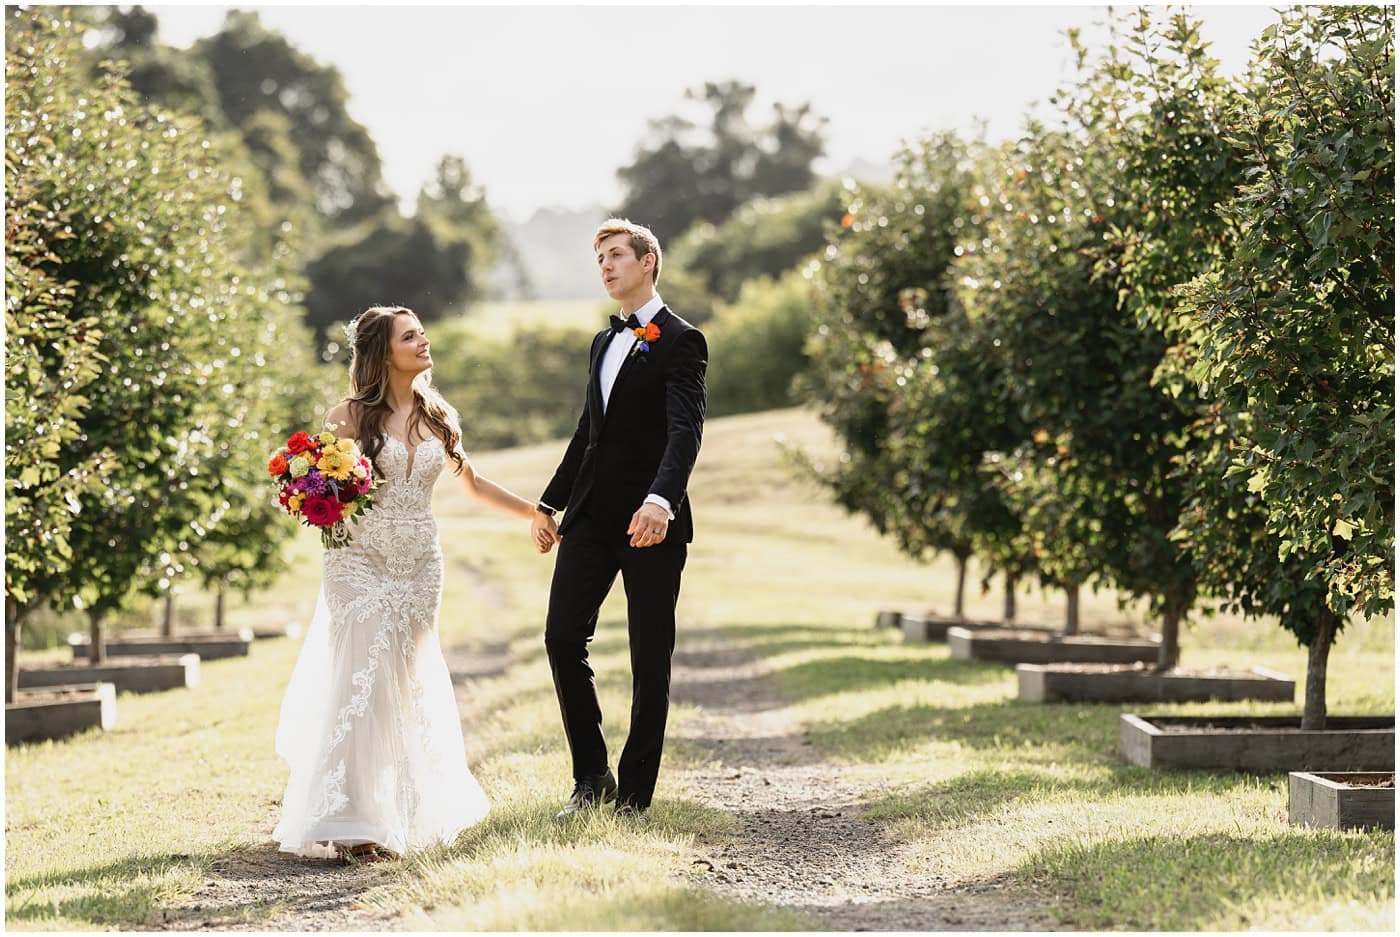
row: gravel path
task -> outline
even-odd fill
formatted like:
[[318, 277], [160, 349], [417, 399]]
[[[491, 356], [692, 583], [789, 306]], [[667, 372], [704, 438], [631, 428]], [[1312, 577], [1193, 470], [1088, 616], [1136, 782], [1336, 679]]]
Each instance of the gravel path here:
[[737, 816], [738, 830], [700, 843], [691, 878], [722, 896], [762, 903], [810, 915], [817, 929], [837, 931], [1048, 930], [1056, 928], [1046, 909], [1025, 898], [1007, 894], [1001, 879], [956, 886], [908, 871], [904, 848], [861, 814], [868, 791], [840, 777], [838, 769], [818, 756], [760, 664], [734, 649], [700, 652], [676, 652], [673, 673], [673, 698], [702, 707], [699, 717], [676, 726], [673, 733], [713, 755], [711, 765], [687, 774], [694, 798]]

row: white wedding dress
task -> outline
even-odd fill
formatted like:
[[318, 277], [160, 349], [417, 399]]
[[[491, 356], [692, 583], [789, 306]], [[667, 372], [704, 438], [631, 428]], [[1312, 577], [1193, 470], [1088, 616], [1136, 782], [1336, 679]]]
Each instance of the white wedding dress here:
[[376, 463], [385, 477], [376, 491], [374, 508], [351, 526], [352, 542], [324, 552], [322, 594], [282, 705], [275, 747], [291, 768], [275, 838], [283, 851], [311, 857], [334, 857], [335, 846], [374, 842], [399, 854], [451, 841], [486, 815], [490, 803], [466, 764], [461, 726], [449, 673], [440, 647], [437, 623], [443, 580], [443, 558], [431, 506], [432, 487], [448, 458], [438, 438], [425, 439], [411, 454], [397, 438], [388, 435]]

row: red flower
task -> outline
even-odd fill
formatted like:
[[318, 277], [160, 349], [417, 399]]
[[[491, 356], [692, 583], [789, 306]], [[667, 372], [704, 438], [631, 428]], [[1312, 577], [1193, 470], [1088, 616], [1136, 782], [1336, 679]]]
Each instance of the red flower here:
[[312, 449], [315, 445], [306, 431], [299, 431], [290, 436], [287, 442], [287, 447], [294, 455]]
[[279, 453], [270, 460], [268, 466], [269, 473], [273, 476], [279, 476], [288, 471], [288, 464], [285, 458]]
[[334, 497], [321, 495], [308, 498], [302, 507], [301, 512], [308, 522], [315, 526], [322, 527], [328, 527], [333, 525], [341, 519], [341, 511], [340, 502]]

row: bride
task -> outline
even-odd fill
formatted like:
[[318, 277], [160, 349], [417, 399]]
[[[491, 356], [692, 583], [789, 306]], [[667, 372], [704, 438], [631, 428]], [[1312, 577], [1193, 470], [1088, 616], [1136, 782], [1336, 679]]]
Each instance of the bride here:
[[[351, 325], [350, 396], [330, 410], [324, 428], [356, 439], [380, 478], [373, 511], [347, 524], [353, 537], [347, 546], [324, 552], [322, 588], [317, 610], [283, 701], [275, 748], [291, 767], [275, 837], [283, 851], [303, 856], [385, 858], [436, 844], [447, 844], [489, 812], [489, 800], [467, 767], [454, 692], [438, 638], [437, 618], [443, 583], [443, 559], [431, 507], [433, 484], [449, 460], [473, 497], [501, 510], [530, 519], [534, 505], [475, 473], [464, 452], [457, 415], [429, 384], [429, 343], [417, 316], [407, 308], [376, 306], [363, 311]], [[536, 547], [546, 553], [554, 541], [542, 531]]]

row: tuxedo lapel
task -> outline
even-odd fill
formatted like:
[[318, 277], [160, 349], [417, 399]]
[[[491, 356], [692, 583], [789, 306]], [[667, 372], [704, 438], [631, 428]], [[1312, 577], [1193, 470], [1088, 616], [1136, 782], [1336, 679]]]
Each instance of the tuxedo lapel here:
[[590, 376], [587, 399], [591, 424], [594, 428], [594, 435], [601, 429], [604, 418], [604, 409], [602, 404], [601, 381], [601, 364], [605, 356], [613, 334], [610, 328], [595, 338], [594, 349], [589, 372]]
[[[649, 344], [650, 351], [642, 352], [637, 349], [638, 341], [634, 339], [630, 350], [625, 358], [612, 388], [611, 399], [615, 403], [619, 398], [619, 394], [628, 379], [637, 369], [646, 366], [645, 358], [650, 354], [654, 354], [657, 346], [667, 338], [666, 324], [671, 315], [668, 308], [664, 306], [651, 318], [651, 323], [661, 330], [661, 337]], [[611, 413], [615, 408], [610, 406], [607, 411]]]

